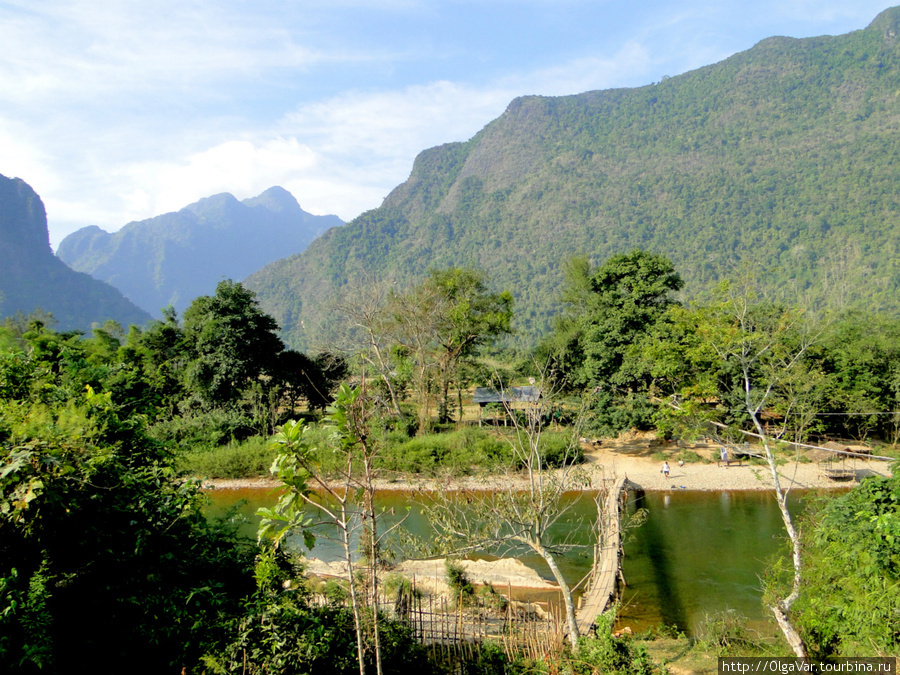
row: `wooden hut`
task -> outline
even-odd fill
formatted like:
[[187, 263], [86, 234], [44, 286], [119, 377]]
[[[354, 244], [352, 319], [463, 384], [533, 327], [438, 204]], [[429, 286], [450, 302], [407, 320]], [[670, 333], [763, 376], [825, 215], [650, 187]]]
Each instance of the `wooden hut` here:
[[485, 408], [490, 404], [501, 404], [504, 411], [504, 425], [510, 410], [517, 404], [535, 404], [541, 399], [541, 389], [536, 386], [524, 386], [522, 387], [511, 387], [503, 389], [498, 389], [490, 387], [476, 387], [473, 396], [473, 402], [479, 404], [479, 425], [481, 425]]

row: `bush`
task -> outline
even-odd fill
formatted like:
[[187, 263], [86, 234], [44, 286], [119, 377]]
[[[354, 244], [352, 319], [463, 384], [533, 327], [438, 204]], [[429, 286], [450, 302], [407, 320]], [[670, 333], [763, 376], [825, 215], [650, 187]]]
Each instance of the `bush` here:
[[757, 640], [746, 627], [747, 618], [732, 610], [727, 610], [711, 616], [707, 615], [698, 629], [698, 645], [702, 648], [718, 655], [743, 655], [747, 648], [757, 647]]
[[612, 629], [617, 611], [613, 608], [597, 617], [595, 637], [584, 637], [579, 640], [578, 658], [573, 665], [575, 671], [586, 675], [600, 672], [608, 674], [635, 675], [650, 675], [658, 670], [642, 645], [635, 645], [631, 636], [613, 637]]
[[445, 567], [448, 584], [455, 598], [460, 598], [464, 605], [474, 597], [475, 589], [468, 577], [463, 567], [450, 559], [445, 559]]
[[439, 434], [431, 434], [396, 442], [396, 436], [392, 434], [384, 437], [385, 445], [379, 457], [379, 467], [390, 471], [432, 474], [441, 469], [446, 469], [459, 474], [468, 474], [476, 470], [487, 470], [510, 463], [510, 450], [504, 441], [480, 429], [465, 428], [461, 430]]
[[179, 457], [177, 464], [179, 471], [191, 475], [215, 479], [233, 479], [266, 476], [277, 452], [268, 447], [266, 439], [255, 437], [241, 443], [230, 443], [225, 446], [185, 453]]
[[154, 439], [181, 450], [190, 451], [199, 448], [215, 448], [235, 440], [245, 439], [252, 435], [252, 422], [238, 410], [227, 411], [218, 409], [207, 411], [193, 411], [185, 410], [182, 414], [155, 424], [149, 429], [149, 435]]

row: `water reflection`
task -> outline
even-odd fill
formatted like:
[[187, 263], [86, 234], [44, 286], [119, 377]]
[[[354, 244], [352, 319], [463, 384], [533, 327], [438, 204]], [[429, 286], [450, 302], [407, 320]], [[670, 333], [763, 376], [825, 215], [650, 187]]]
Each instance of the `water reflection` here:
[[[732, 608], [769, 631], [769, 616], [763, 609], [761, 576], [769, 559], [786, 550], [780, 513], [771, 494], [760, 492], [675, 492], [650, 492], [630, 500], [630, 511], [645, 507], [650, 515], [642, 527], [627, 531], [623, 572], [627, 583], [623, 596], [622, 621], [636, 629], [663, 624], [692, 634], [706, 616]], [[571, 584], [579, 582], [590, 570], [591, 524], [595, 518], [594, 501], [587, 495], [573, 498], [573, 510], [555, 535], [587, 545], [566, 556], [559, 566]], [[383, 491], [378, 500], [385, 528], [406, 516], [404, 527], [419, 534], [427, 534], [429, 526], [426, 517], [407, 493]], [[227, 490], [211, 492], [212, 510], [219, 513], [244, 498], [243, 513], [251, 516], [259, 506], [275, 504], [277, 497], [265, 490]], [[311, 554], [328, 561], [341, 557], [339, 545], [321, 536]], [[548, 579], [549, 571], [538, 557], [526, 551], [516, 552], [520, 559]], [[792, 510], [797, 511], [804, 496], [794, 492]], [[252, 537], [256, 526], [250, 523], [245, 530]], [[302, 547], [299, 537], [294, 544]]]

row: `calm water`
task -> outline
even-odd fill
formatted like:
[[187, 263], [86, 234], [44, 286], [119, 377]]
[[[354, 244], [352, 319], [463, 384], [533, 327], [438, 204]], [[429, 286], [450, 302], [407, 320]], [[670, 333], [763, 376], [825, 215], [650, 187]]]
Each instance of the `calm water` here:
[[[674, 491], [648, 493], [640, 499], [630, 494], [629, 513], [643, 507], [650, 513], [644, 525], [626, 532], [624, 571], [626, 582], [621, 623], [640, 629], [655, 625], [673, 626], [690, 633], [709, 615], [732, 608], [768, 632], [772, 625], [761, 603], [761, 576], [768, 560], [786, 550], [781, 516], [771, 493]], [[254, 511], [260, 506], [272, 506], [277, 499], [267, 490], [224, 490], [210, 493], [212, 514], [220, 514], [235, 504], [252, 522], [245, 527], [251, 537], [255, 531]], [[382, 529], [406, 515], [405, 527], [424, 536], [428, 531], [427, 519], [405, 493], [383, 491], [377, 500], [383, 519]], [[590, 545], [592, 520], [596, 517], [592, 499], [574, 495], [571, 514], [554, 535], [561, 540]], [[568, 553], [560, 566], [570, 583], [576, 584], [591, 570], [591, 547]], [[342, 556], [339, 545], [327, 539], [328, 528], [321, 528], [318, 542], [309, 555], [330, 561]], [[514, 554], [549, 579], [550, 573], [540, 559], [524, 550]], [[797, 496], [791, 510], [799, 511], [806, 496]], [[304, 548], [300, 539], [293, 539], [293, 545]]]

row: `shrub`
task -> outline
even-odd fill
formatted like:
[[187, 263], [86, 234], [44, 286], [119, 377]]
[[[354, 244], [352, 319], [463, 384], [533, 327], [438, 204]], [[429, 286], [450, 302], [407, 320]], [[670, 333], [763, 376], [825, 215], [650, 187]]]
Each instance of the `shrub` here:
[[694, 451], [690, 450], [685, 450], [677, 455], [677, 459], [685, 462], [686, 463], [695, 463], [697, 462], [707, 463], [711, 462]]
[[254, 477], [267, 475], [277, 451], [269, 448], [265, 438], [255, 437], [241, 443], [230, 443], [225, 446], [185, 453], [180, 456], [177, 463], [179, 471], [192, 475], [218, 479], [230, 479]]
[[584, 637], [579, 640], [578, 658], [573, 665], [576, 672], [586, 674], [600, 672], [610, 674], [633, 675], [650, 675], [657, 670], [643, 645], [635, 645], [631, 636], [615, 637], [611, 634], [617, 611], [613, 608], [597, 617], [595, 637]]
[[735, 654], [750, 647], [756, 647], [757, 640], [746, 627], [746, 618], [732, 609], [711, 615], [707, 615], [698, 629], [698, 645], [704, 649], [720, 655]]
[[439, 434], [431, 434], [397, 442], [392, 442], [396, 437], [392, 435], [384, 437], [385, 445], [378, 460], [380, 468], [397, 472], [433, 474], [440, 469], [448, 469], [455, 473], [466, 474], [479, 469], [490, 469], [503, 464], [508, 464], [510, 455], [508, 446], [501, 440], [480, 429], [465, 428], [461, 430]]
[[455, 598], [459, 598], [465, 603], [473, 598], [475, 593], [475, 589], [468, 577], [463, 567], [450, 559], [445, 559], [445, 567], [448, 584]]

